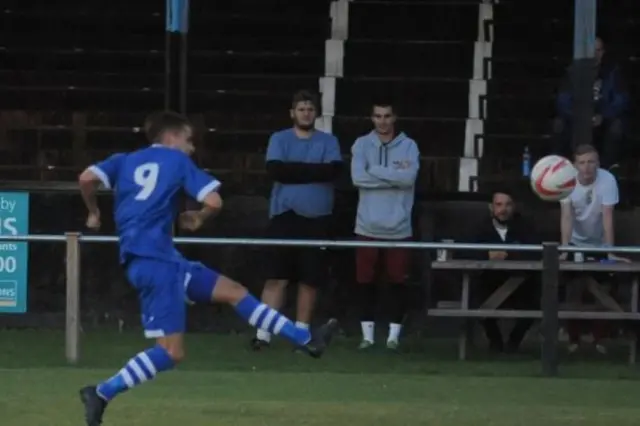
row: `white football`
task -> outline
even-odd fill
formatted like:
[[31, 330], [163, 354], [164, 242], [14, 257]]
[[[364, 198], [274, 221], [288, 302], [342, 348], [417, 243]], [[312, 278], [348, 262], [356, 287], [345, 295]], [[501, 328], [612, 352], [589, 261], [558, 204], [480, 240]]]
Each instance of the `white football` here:
[[530, 179], [532, 189], [542, 200], [549, 201], [559, 201], [569, 196], [576, 186], [577, 171], [569, 159], [555, 155], [550, 155], [542, 158], [535, 164], [531, 172]]

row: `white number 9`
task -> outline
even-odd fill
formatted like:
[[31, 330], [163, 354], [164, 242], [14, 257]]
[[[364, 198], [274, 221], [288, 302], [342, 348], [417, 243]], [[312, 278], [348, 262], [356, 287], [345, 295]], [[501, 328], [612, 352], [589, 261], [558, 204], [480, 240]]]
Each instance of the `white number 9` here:
[[134, 180], [136, 184], [142, 187], [139, 193], [135, 197], [136, 200], [144, 200], [148, 199], [156, 187], [159, 173], [159, 163], [146, 163], [136, 168], [134, 172]]

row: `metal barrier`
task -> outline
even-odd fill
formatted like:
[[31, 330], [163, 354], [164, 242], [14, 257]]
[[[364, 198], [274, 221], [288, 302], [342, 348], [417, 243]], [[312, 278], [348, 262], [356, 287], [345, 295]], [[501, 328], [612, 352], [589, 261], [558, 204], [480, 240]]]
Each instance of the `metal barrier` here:
[[[399, 248], [429, 250], [445, 249], [452, 250], [493, 250], [542, 252], [543, 271], [542, 275], [543, 289], [542, 300], [543, 322], [542, 369], [546, 375], [557, 375], [558, 296], [559, 252], [588, 252], [640, 253], [640, 247], [589, 248], [570, 246], [561, 246], [557, 243], [545, 243], [539, 245], [478, 244], [456, 243], [359, 241], [313, 240], [260, 239], [240, 238], [200, 238], [178, 237], [173, 239], [176, 244], [274, 246], [323, 247], [340, 248], [374, 247], [383, 248]], [[110, 236], [83, 235], [77, 232], [70, 232], [63, 235], [46, 235], [0, 236], [0, 241], [52, 242], [66, 243], [66, 303], [65, 352], [67, 361], [71, 364], [77, 363], [79, 356], [80, 330], [80, 243], [118, 243], [118, 237]]]
[[[640, 254], [640, 247], [624, 246], [617, 246], [608, 248], [600, 247], [585, 248], [570, 245], [564, 246], [551, 242], [538, 245], [508, 244], [445, 243], [435, 242], [388, 241], [346, 240], [296, 240], [274, 239], [238, 238], [211, 238], [177, 237], [173, 239], [176, 244], [197, 245], [238, 245], [261, 246], [287, 246], [310, 247], [350, 248], [365, 247], [390, 248], [399, 248], [429, 250], [445, 249], [454, 250], [493, 250], [526, 251], [541, 252], [546, 244], [555, 244], [559, 252], [583, 252]], [[0, 241], [53, 242], [67, 242], [71, 236], [76, 236], [79, 242], [94, 243], [117, 243], [120, 238], [113, 236], [83, 235], [79, 233], [71, 232], [65, 234], [55, 235], [51, 234], [16, 236], [0, 236]]]

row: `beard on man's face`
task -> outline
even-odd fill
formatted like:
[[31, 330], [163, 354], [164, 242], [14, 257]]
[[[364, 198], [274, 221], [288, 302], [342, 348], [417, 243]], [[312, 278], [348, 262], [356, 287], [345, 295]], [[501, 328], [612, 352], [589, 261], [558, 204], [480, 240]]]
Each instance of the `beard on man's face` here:
[[512, 217], [508, 215], [501, 215], [499, 216], [495, 214], [492, 214], [492, 217], [494, 221], [501, 225], [506, 225], [510, 222]]

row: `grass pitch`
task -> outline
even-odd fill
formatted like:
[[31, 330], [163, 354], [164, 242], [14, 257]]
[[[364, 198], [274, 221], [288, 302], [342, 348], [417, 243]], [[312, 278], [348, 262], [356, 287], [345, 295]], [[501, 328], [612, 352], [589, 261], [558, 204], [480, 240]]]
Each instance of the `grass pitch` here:
[[[545, 379], [538, 376], [540, 367], [535, 352], [515, 357], [493, 357], [480, 351], [468, 362], [455, 361], [455, 343], [432, 341], [406, 344], [406, 353], [394, 354], [381, 349], [368, 353], [359, 353], [353, 348], [357, 342], [339, 339], [321, 361], [292, 353], [286, 344], [280, 343], [265, 352], [255, 353], [248, 350], [249, 336], [199, 335], [188, 336], [187, 360], [178, 370], [163, 374], [154, 381], [119, 397], [108, 407], [104, 426], [201, 426], [222, 425], [253, 426], [380, 426], [428, 425], [481, 426], [640, 425], [639, 373], [624, 363], [624, 355], [598, 360], [589, 357], [564, 362], [559, 379]], [[139, 335], [91, 332], [83, 336], [80, 366], [65, 367], [63, 334], [54, 332], [0, 331], [0, 424], [10, 426], [79, 426], [84, 425], [77, 390], [83, 385], [103, 379], [113, 374], [134, 354], [149, 345]]]

